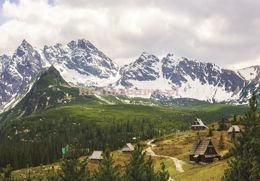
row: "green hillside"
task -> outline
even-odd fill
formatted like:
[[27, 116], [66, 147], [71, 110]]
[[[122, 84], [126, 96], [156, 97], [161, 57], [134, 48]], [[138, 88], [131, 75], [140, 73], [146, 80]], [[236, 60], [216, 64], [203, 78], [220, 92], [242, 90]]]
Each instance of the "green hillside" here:
[[78, 88], [72, 87], [66, 83], [55, 68], [51, 67], [50, 69], [43, 73], [27, 95], [14, 108], [0, 116], [1, 121], [0, 126], [0, 167], [5, 165], [10, 162], [14, 168], [19, 168], [29, 166], [35, 166], [54, 162], [61, 158], [61, 148], [77, 140], [82, 144], [83, 148], [87, 150], [100, 149], [104, 149], [107, 145], [113, 150], [117, 149], [127, 142], [133, 142], [132, 138], [136, 137], [138, 141], [160, 136], [174, 132], [178, 130], [186, 130], [197, 117], [201, 118], [206, 124], [220, 119], [224, 116], [231, 116], [234, 114], [243, 114], [246, 107], [221, 104], [212, 104], [204, 103], [186, 107], [176, 106], [163, 106], [150, 100], [135, 98], [131, 99], [123, 96], [105, 96], [101, 97], [92, 95], [81, 95]]
[[[192, 131], [188, 130], [180, 133], [163, 136], [156, 139], [153, 143], [155, 145], [152, 150], [158, 155], [163, 155], [177, 158], [183, 162], [182, 167], [184, 171], [180, 172], [176, 170], [176, 166], [173, 161], [169, 158], [152, 157], [154, 166], [156, 171], [160, 170], [160, 164], [164, 163], [168, 172], [173, 179], [179, 181], [187, 181], [191, 180], [196, 181], [220, 181], [224, 173], [224, 170], [228, 167], [227, 162], [228, 159], [218, 161], [208, 164], [198, 164], [189, 162], [189, 151], [192, 145], [197, 138], [197, 131]], [[58, 162], [53, 164], [36, 167], [25, 169], [17, 170], [13, 172], [13, 176], [18, 179], [20, 179], [23, 177], [28, 176], [28, 173], [31, 173], [31, 177], [36, 180], [39, 178], [44, 178], [54, 170], [58, 172], [60, 166], [60, 162]], [[213, 135], [211, 138], [218, 151], [222, 156], [225, 155], [233, 144], [231, 140], [226, 131], [219, 131], [215, 130]], [[126, 164], [129, 160], [130, 155], [122, 153], [120, 149], [112, 153], [115, 166], [116, 165], [120, 165], [119, 169], [123, 172]], [[98, 162], [89, 162], [88, 167], [92, 174], [98, 169]], [[218, 144], [221, 133], [224, 137], [224, 141], [225, 149], [219, 149]], [[209, 130], [200, 131], [201, 138], [208, 139], [207, 134]], [[142, 144], [146, 148], [147, 141], [143, 141]], [[84, 158], [89, 155], [85, 155]], [[216, 127], [218, 125], [213, 125]]]

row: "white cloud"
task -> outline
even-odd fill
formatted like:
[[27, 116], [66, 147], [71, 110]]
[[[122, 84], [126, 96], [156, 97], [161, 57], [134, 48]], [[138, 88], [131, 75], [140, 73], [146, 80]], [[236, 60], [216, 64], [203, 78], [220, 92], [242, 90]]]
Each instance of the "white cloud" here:
[[43, 47], [44, 44], [51, 45], [57, 43], [66, 43], [74, 39], [85, 38], [89, 40], [97, 46], [102, 51], [120, 64], [124, 64], [138, 57], [142, 51], [147, 51], [163, 57], [168, 52], [176, 53], [181, 56], [185, 56], [213, 62], [223, 66], [249, 66], [260, 62], [247, 60], [258, 60], [260, 39], [259, 35], [260, 17], [258, 11], [260, 7], [260, 3], [248, 3], [242, 2], [234, 4], [230, 3], [211, 3], [200, 0], [193, 2], [185, 0], [175, 0], [171, 1], [163, 0], [159, 1], [151, 0], [134, 0], [130, 1], [110, 0], [102, 0], [98, 1], [88, 0], [56, 0], [53, 4], [48, 4], [48, 0], [19, 0], [18, 4], [9, 1], [5, 1], [2, 7], [2, 12], [3, 18], [7, 20], [0, 25], [0, 53], [12, 53], [24, 38], [37, 47]]

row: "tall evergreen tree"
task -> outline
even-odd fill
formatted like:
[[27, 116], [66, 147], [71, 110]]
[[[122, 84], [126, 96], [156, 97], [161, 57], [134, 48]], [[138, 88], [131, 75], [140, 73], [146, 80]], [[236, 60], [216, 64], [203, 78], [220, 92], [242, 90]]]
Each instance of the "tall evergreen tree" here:
[[235, 141], [236, 138], [236, 134], [235, 129], [232, 129], [231, 136], [231, 140], [234, 141]]
[[100, 164], [99, 163], [99, 168], [97, 172], [95, 174], [94, 179], [97, 181], [120, 181], [121, 179], [119, 174], [118, 167], [113, 166], [114, 162], [113, 162], [111, 154], [109, 150], [107, 149], [105, 152], [104, 157]]
[[151, 158], [151, 155], [147, 161], [146, 160], [145, 169], [145, 179], [148, 181], [148, 180], [151, 181], [157, 181], [157, 176], [154, 170], [153, 162]]
[[144, 180], [145, 174], [145, 153], [142, 153], [142, 147], [139, 145], [137, 145], [131, 155], [130, 161], [126, 167], [126, 171], [125, 180], [128, 181], [140, 181]]
[[230, 181], [235, 181], [239, 180], [244, 181], [251, 181], [260, 180], [260, 126], [260, 122], [259, 115], [257, 115], [257, 99], [254, 93], [249, 102], [250, 110], [246, 113], [245, 117], [242, 121], [244, 128], [241, 132], [241, 136], [238, 136], [231, 151], [234, 156], [233, 160], [229, 162], [229, 169], [226, 170], [224, 175], [223, 180]]
[[221, 133], [219, 141], [219, 147], [220, 149], [224, 149], [225, 148], [224, 141], [223, 134]]
[[131, 155], [130, 161], [126, 167], [125, 178], [124, 180], [129, 181], [153, 181], [157, 176], [155, 172], [152, 164], [152, 160], [150, 158], [147, 162], [145, 159], [145, 153], [140, 145], [137, 145]]
[[235, 124], [237, 124], [237, 115], [234, 115], [233, 118], [232, 122], [233, 126]]
[[208, 137], [212, 137], [213, 136], [213, 132], [212, 128], [209, 128], [208, 133]]
[[82, 160], [79, 159], [80, 153], [80, 148], [78, 144], [77, 143], [74, 145], [70, 145], [69, 148], [68, 152], [65, 157], [62, 161], [61, 166], [61, 171], [59, 175], [60, 179], [63, 181], [86, 181], [91, 180], [91, 178], [88, 170], [87, 169], [87, 161], [86, 159]]
[[4, 181], [12, 181], [13, 180], [12, 177], [12, 173], [13, 169], [11, 165], [9, 163], [4, 169], [3, 167], [0, 173], [0, 179]]
[[158, 181], [168, 181], [170, 177], [170, 176], [168, 172], [165, 167], [165, 164], [163, 163], [161, 163], [161, 169], [158, 174]]

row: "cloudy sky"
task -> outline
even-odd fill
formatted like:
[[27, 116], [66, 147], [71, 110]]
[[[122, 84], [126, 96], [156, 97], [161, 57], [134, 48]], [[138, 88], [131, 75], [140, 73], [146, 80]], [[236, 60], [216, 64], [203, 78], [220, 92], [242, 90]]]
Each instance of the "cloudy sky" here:
[[260, 65], [260, 1], [256, 0], [145, 0], [130, 0], [126, 1], [122, 0], [0, 0], [0, 54], [12, 54], [24, 38], [34, 46], [41, 48], [45, 44], [52, 45], [58, 42], [64, 43], [81, 38], [84, 38], [89, 40], [107, 55], [118, 63], [122, 65], [134, 60], [144, 51], [155, 54], [159, 57], [164, 57], [168, 52], [173, 53], [179, 56], [183, 56], [209, 62], [213, 62], [221, 66], [229, 68], [239, 68], [257, 64]]

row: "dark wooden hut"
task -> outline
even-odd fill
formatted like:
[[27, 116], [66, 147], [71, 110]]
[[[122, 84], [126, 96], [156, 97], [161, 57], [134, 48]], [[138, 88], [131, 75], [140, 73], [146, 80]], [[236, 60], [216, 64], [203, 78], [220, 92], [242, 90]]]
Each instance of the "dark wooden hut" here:
[[200, 140], [196, 141], [196, 142], [193, 146], [190, 152], [190, 161], [197, 162], [202, 162], [209, 163], [214, 161], [214, 159], [219, 159], [221, 158], [219, 154], [217, 152], [211, 140], [212, 139], [207, 139], [209, 140]]
[[130, 152], [134, 151], [134, 146], [130, 143], [128, 143], [122, 148], [122, 152], [125, 153], [132, 153]]
[[202, 121], [202, 120], [197, 118], [196, 122], [195, 120], [191, 127], [192, 130], [203, 130], [208, 128]]

